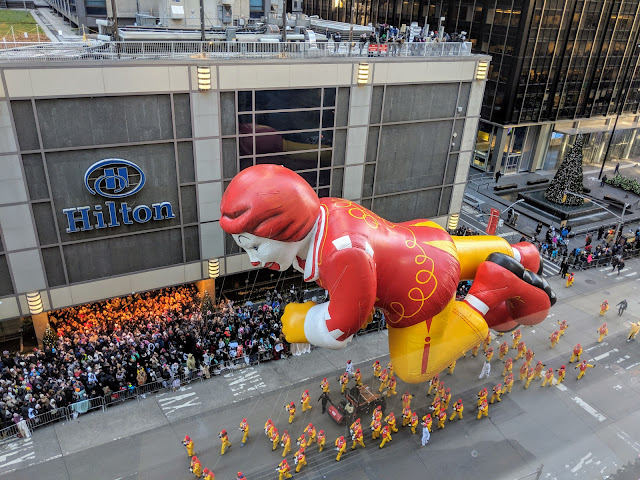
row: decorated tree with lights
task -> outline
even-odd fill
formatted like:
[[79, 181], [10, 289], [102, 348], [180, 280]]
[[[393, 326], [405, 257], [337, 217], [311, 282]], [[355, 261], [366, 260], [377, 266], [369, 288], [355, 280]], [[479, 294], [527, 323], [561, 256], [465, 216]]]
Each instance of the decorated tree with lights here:
[[567, 194], [565, 197], [565, 192], [573, 192], [582, 196], [583, 190], [583, 155], [582, 151], [583, 145], [583, 135], [579, 133], [573, 146], [561, 164], [549, 186], [545, 192], [545, 198], [553, 203], [574, 206], [583, 204], [583, 198], [575, 195]]
[[214, 309], [212, 300], [210, 295], [208, 291], [205, 291], [201, 305], [201, 311], [203, 315], [207, 315], [208, 312], [212, 312]]
[[43, 344], [46, 346], [50, 347], [55, 345], [56, 341], [56, 336], [54, 332], [49, 325], [47, 327], [43, 335]]

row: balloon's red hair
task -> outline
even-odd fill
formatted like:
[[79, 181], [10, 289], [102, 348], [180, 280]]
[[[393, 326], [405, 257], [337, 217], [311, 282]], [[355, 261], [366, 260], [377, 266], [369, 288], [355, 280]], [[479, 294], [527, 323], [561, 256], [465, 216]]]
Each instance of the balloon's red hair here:
[[221, 212], [220, 224], [223, 230], [230, 234], [250, 233], [259, 237], [288, 242], [300, 241], [311, 231], [320, 211], [320, 202], [315, 192], [303, 178], [294, 172], [284, 167], [270, 164], [262, 164], [247, 168], [234, 177], [223, 195], [220, 208]]

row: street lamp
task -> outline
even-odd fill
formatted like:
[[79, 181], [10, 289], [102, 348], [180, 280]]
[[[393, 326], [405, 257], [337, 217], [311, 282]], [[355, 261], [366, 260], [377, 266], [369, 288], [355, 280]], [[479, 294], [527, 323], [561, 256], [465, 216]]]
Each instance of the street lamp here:
[[631, 205], [625, 202], [623, 207], [622, 214], [618, 215], [602, 205], [590, 198], [576, 193], [564, 190], [564, 195], [571, 195], [579, 197], [588, 200], [597, 206], [608, 212], [618, 219], [618, 221], [614, 238], [617, 239], [619, 233], [622, 225], [624, 221], [624, 217], [626, 209]]

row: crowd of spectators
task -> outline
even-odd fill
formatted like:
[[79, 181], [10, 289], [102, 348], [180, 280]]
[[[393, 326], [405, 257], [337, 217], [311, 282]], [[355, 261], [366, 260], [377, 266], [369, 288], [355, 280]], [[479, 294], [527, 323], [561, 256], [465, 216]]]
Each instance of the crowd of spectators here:
[[281, 332], [280, 313], [289, 297], [300, 295], [294, 290], [284, 296], [274, 290], [262, 304], [237, 306], [230, 299], [213, 306], [207, 294], [202, 300], [193, 285], [189, 285], [127, 296], [49, 313], [51, 332], [43, 350], [35, 349], [32, 353], [11, 355], [5, 350], [0, 358], [0, 427], [5, 428], [13, 424], [36, 423], [43, 413], [60, 414], [60, 410], [68, 406], [86, 403], [86, 399], [101, 397], [114, 400], [122, 393], [152, 382], [158, 387], [169, 387], [195, 375], [207, 377], [231, 366], [237, 358], [250, 364], [261, 355], [276, 359], [287, 353], [288, 347]]

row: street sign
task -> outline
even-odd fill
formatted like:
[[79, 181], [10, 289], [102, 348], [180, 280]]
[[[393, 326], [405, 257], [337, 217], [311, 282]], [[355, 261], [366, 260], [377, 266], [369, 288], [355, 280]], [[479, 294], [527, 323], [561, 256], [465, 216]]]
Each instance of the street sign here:
[[486, 233], [490, 235], [494, 235], [498, 226], [501, 211], [495, 208], [491, 208], [490, 216], [489, 219], [486, 231]]

